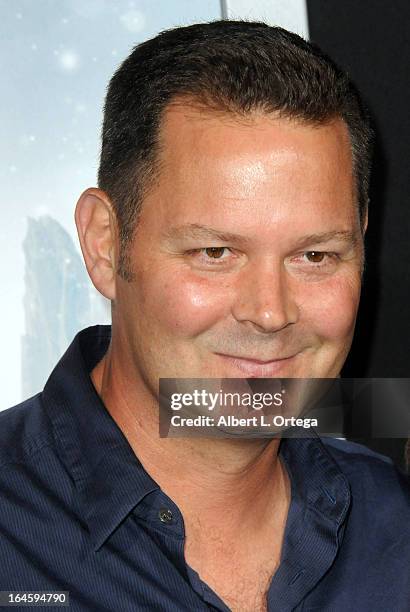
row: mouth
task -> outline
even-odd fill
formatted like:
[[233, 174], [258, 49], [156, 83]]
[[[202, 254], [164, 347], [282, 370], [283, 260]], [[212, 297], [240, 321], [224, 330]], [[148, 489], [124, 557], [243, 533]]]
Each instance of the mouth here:
[[293, 364], [298, 354], [267, 361], [222, 354], [215, 353], [224, 360], [224, 362], [231, 365], [235, 369], [250, 378], [262, 377], [274, 377], [280, 374], [283, 369], [288, 366]]

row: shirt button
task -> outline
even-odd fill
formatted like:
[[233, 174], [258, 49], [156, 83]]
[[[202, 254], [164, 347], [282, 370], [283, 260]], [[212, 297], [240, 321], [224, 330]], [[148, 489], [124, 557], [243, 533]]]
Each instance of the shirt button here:
[[170, 509], [166, 508], [161, 508], [159, 511], [158, 515], [160, 520], [164, 523], [170, 523], [172, 520], [172, 513]]

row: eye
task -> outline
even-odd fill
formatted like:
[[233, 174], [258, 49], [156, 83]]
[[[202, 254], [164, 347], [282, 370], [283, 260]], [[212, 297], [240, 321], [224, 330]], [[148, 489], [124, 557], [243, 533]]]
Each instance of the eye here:
[[299, 274], [310, 280], [319, 280], [327, 277], [337, 272], [342, 261], [339, 253], [327, 251], [320, 251], [313, 250], [301, 252], [291, 258], [289, 262], [290, 267], [295, 274]]
[[314, 263], [322, 263], [329, 254], [325, 252], [315, 251], [305, 252], [305, 257], [307, 258], [309, 262]]
[[230, 264], [232, 264], [235, 257], [231, 249], [225, 246], [215, 246], [213, 247], [206, 247], [188, 250], [186, 253], [193, 261], [196, 265], [204, 267], [225, 267]]
[[214, 259], [220, 259], [224, 253], [225, 250], [227, 250], [227, 247], [210, 247], [204, 249], [205, 252], [208, 257]]

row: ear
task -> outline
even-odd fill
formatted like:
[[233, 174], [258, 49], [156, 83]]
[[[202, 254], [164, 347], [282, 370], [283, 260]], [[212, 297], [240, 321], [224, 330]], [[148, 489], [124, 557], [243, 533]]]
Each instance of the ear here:
[[107, 195], [102, 190], [95, 188], [89, 188], [81, 195], [76, 206], [75, 215], [75, 220], [81, 248], [88, 273], [95, 287], [102, 295], [111, 300], [115, 300], [115, 280], [117, 227], [116, 220], [112, 205]]

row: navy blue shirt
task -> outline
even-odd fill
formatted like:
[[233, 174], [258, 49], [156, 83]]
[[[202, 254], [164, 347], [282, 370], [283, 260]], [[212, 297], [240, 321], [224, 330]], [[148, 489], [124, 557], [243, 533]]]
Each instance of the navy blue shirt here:
[[[79, 333], [52, 373], [43, 392], [17, 406], [0, 413], [0, 590], [69, 591], [71, 611], [107, 611], [190, 612], [212, 610], [228, 611], [228, 607], [186, 563], [184, 557], [184, 523], [180, 510], [147, 473], [95, 391], [89, 373], [106, 352], [110, 337], [110, 326], [95, 326]], [[269, 611], [374, 612], [407, 612], [410, 608], [409, 567], [410, 502], [408, 484], [389, 459], [358, 444], [316, 437], [282, 439], [279, 450], [291, 480], [291, 499], [280, 564], [271, 581], [267, 598]]]

